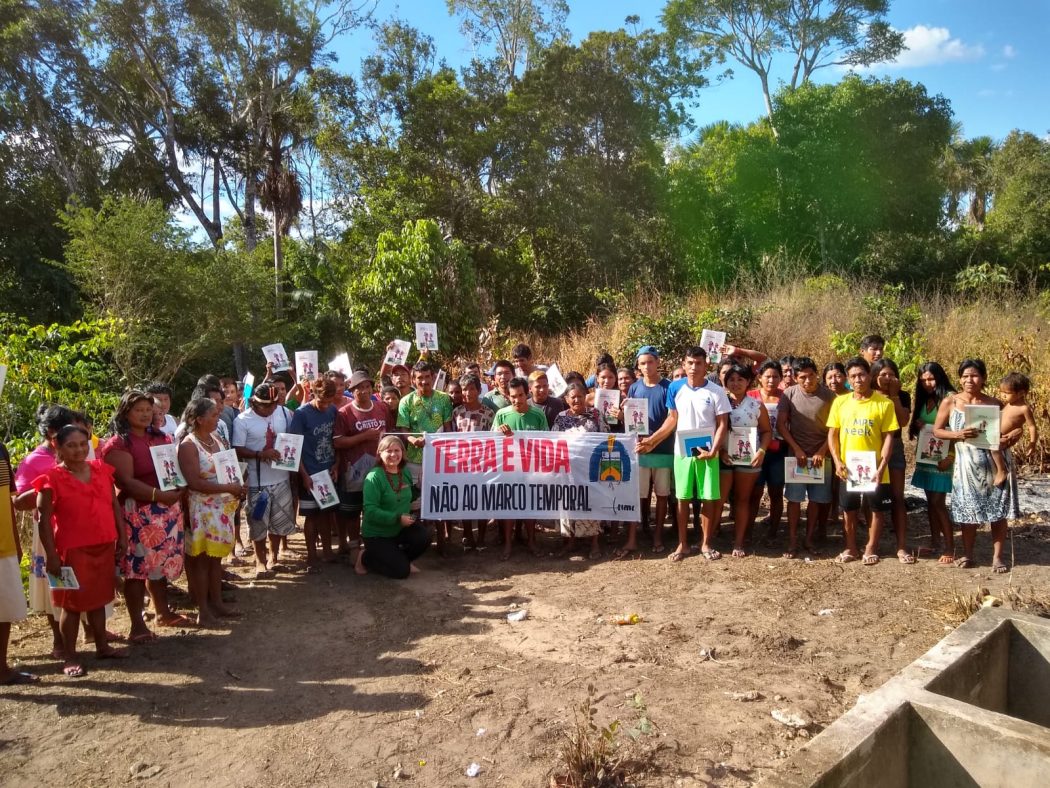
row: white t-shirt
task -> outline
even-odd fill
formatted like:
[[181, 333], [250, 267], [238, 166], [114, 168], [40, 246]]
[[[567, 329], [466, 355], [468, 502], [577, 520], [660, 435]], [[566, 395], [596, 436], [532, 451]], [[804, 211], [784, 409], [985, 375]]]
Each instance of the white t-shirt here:
[[161, 428], [162, 432], [170, 436], [174, 436], [178, 428], [179, 424], [173, 416], [169, 413], [164, 416], [164, 423]]
[[[698, 388], [690, 387], [686, 378], [682, 378], [671, 383], [667, 391], [667, 407], [678, 412], [677, 430], [707, 430], [713, 434], [717, 426], [717, 417], [733, 412], [727, 395], [722, 387], [706, 382]], [[676, 455], [680, 451], [676, 441]]]
[[[285, 407], [279, 405], [269, 417], [262, 417], [250, 408], [239, 414], [233, 424], [232, 447], [258, 451], [273, 447], [273, 441], [278, 433], [287, 432], [291, 421], [291, 415]], [[248, 482], [250, 487], [272, 486], [288, 479], [290, 471], [273, 469], [269, 461], [259, 461], [259, 475], [261, 479], [256, 479], [256, 459], [250, 458], [245, 461], [248, 468]]]

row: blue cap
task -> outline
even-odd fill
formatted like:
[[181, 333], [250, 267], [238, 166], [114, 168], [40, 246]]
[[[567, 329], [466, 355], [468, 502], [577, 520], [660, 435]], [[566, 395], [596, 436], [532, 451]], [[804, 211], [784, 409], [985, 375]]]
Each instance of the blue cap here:
[[638, 349], [636, 356], [636, 360], [643, 355], [651, 355], [658, 359], [660, 358], [659, 352], [655, 346], [649, 345], [645, 345]]

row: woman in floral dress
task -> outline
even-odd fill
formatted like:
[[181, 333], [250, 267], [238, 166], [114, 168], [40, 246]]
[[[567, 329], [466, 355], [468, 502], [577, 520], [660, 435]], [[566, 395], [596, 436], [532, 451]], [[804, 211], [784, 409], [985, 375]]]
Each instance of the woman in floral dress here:
[[225, 606], [221, 598], [222, 558], [232, 553], [234, 542], [234, 519], [239, 500], [245, 496], [245, 489], [241, 483], [222, 484], [218, 481], [213, 455], [228, 448], [217, 433], [219, 410], [215, 402], [207, 398], [196, 398], [188, 404], [183, 415], [186, 433], [178, 449], [179, 463], [188, 484], [188, 531], [186, 537], [186, 555], [190, 592], [198, 607], [198, 625], [215, 626], [220, 618], [236, 617], [240, 614]]
[[123, 514], [123, 522], [128, 548], [121, 565], [124, 582], [124, 597], [131, 625], [130, 642], [143, 643], [157, 638], [146, 625], [143, 615], [146, 591], [150, 596], [156, 616], [156, 625], [163, 627], [183, 627], [193, 622], [171, 611], [167, 599], [167, 582], [176, 580], [183, 572], [183, 489], [161, 491], [150, 451], [151, 447], [171, 443], [171, 438], [161, 430], [153, 427], [154, 404], [151, 396], [139, 390], [129, 390], [123, 395], [111, 422], [112, 436], [100, 447], [99, 458], [112, 467]]
[[[587, 388], [583, 383], [573, 382], [569, 386], [564, 398], [568, 408], [557, 416], [552, 427], [552, 431], [575, 432], [609, 432], [608, 428], [597, 410], [587, 405]], [[571, 552], [576, 548], [576, 538], [591, 538], [589, 558], [593, 559], [600, 557], [599, 538], [601, 531], [601, 521], [573, 519], [562, 517], [560, 521], [560, 529], [566, 541], [561, 553]]]
[[959, 365], [960, 393], [945, 397], [940, 406], [934, 426], [935, 437], [953, 440], [956, 457], [953, 472], [950, 511], [952, 519], [962, 533], [963, 555], [954, 562], [960, 568], [972, 568], [975, 564], [974, 551], [977, 527], [981, 523], [990, 523], [993, 545], [992, 571], [999, 574], [1010, 571], [1001, 554], [1007, 534], [1007, 519], [1019, 517], [1016, 476], [1011, 475], [1003, 486], [994, 485], [995, 467], [991, 450], [977, 447], [967, 441], [979, 435], [977, 429], [965, 427], [965, 405], [1001, 405], [1000, 401], [982, 393], [987, 377], [986, 368], [982, 360], [966, 359]]

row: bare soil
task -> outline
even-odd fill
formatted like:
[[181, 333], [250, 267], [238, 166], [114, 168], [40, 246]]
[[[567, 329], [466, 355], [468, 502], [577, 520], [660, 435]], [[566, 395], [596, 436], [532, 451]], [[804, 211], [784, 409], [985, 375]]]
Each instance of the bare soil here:
[[[420, 561], [421, 573], [404, 582], [355, 576], [350, 566], [328, 565], [321, 574], [286, 573], [271, 581], [251, 582], [245, 567], [236, 600], [246, 616], [223, 631], [168, 631], [121, 663], [86, 660], [87, 678], [67, 680], [51, 657], [47, 622], [37, 617], [13, 628], [11, 657], [43, 678], [36, 686], [0, 688], [0, 778], [6, 786], [127, 784], [237, 786], [318, 785], [547, 786], [559, 767], [568, 732], [593, 686], [596, 725], [620, 724], [616, 739], [636, 764], [629, 783], [641, 786], [740, 786], [754, 784], [856, 702], [943, 637], [953, 624], [943, 614], [954, 592], [1050, 587], [1050, 524], [1032, 517], [1010, 529], [1017, 566], [1011, 575], [991, 575], [988, 531], [979, 533], [977, 569], [940, 568], [933, 559], [901, 566], [887, 537], [879, 566], [782, 559], [780, 548], [760, 548], [756, 556], [711, 562], [695, 556], [677, 565], [650, 553], [623, 562], [533, 558], [519, 548], [509, 563], [498, 562], [496, 548], [446, 559], [429, 554]], [[801, 734], [773, 719], [774, 708], [801, 716], [810, 724]], [[911, 515], [914, 544], [923, 545], [928, 534], [924, 513]], [[614, 616], [634, 613], [643, 619], [634, 626], [616, 626]], [[119, 605], [111, 627], [126, 632], [125, 613]], [[529, 618], [513, 624], [505, 616], [524, 606]], [[472, 762], [481, 768], [473, 780], [464, 774]], [[301, 571], [302, 561], [294, 555], [289, 567]], [[828, 556], [842, 548], [833, 537]]]

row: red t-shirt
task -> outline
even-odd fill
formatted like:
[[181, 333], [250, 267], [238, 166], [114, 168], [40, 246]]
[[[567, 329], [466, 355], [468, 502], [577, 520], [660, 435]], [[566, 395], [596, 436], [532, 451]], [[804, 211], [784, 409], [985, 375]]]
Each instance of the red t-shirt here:
[[61, 553], [73, 548], [116, 542], [117, 537], [113, 506], [113, 468], [98, 459], [86, 462], [92, 471], [89, 483], [82, 482], [63, 467], [56, 466], [34, 480], [32, 486], [38, 493], [45, 489], [51, 491], [53, 516], [52, 525], [56, 549]]
[[[350, 399], [343, 407], [339, 409], [335, 425], [334, 437], [353, 436], [369, 430], [378, 429], [385, 431], [390, 429], [390, 413], [385, 403], [373, 401], [369, 410], [362, 410]], [[366, 455], [373, 457], [377, 454], [380, 438], [358, 443], [349, 448], [339, 450], [341, 471], [353, 465]]]
[[[133, 477], [151, 487], [156, 488], [160, 487], [150, 448], [151, 446], [168, 444], [172, 442], [171, 437], [165, 434], [149, 431], [143, 436], [139, 436], [129, 433], [127, 440], [119, 435], [113, 435], [102, 444], [98, 453], [100, 459], [105, 460], [111, 451], [123, 451], [131, 455], [133, 466]], [[127, 495], [121, 490], [118, 495], [122, 503], [126, 500]], [[136, 505], [143, 505], [150, 502], [146, 501], [136, 501]]]

